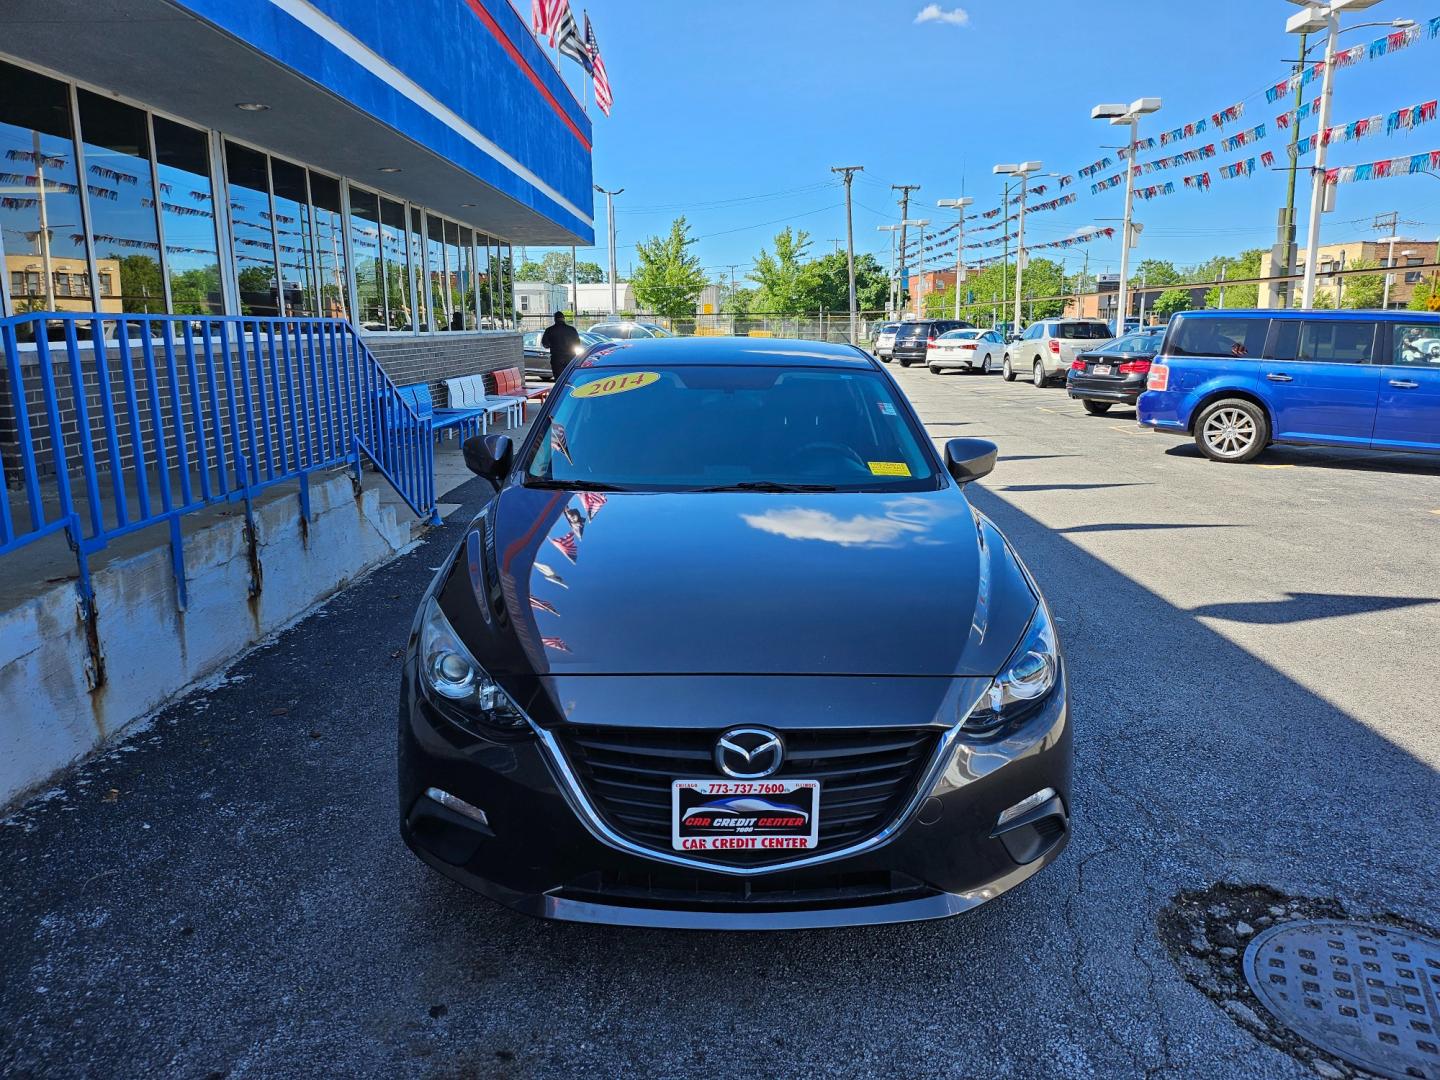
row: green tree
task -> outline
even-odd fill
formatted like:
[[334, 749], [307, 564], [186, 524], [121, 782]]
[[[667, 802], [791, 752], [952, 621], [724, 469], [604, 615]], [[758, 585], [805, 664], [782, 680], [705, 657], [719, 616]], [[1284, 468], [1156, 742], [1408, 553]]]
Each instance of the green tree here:
[[[1347, 309], [1376, 309], [1382, 306], [1384, 294], [1384, 284], [1385, 274], [1358, 274], [1345, 277], [1342, 304]], [[1355, 269], [1373, 269], [1379, 267], [1379, 263], [1372, 260], [1357, 260], [1350, 268]]]
[[[1222, 275], [1227, 279], [1255, 278], [1260, 276], [1262, 249], [1249, 249], [1236, 256], [1217, 256], [1188, 272], [1187, 276], [1192, 280], [1219, 280]], [[1255, 284], [1245, 285], [1227, 285], [1224, 290], [1225, 308], [1256, 308], [1259, 301], [1259, 286]], [[1206, 292], [1205, 308], [1220, 308], [1220, 289], [1217, 285]]]
[[1171, 289], [1163, 293], [1155, 300], [1152, 309], [1155, 316], [1167, 319], [1174, 314], [1181, 311], [1189, 310], [1192, 306], [1191, 296], [1188, 290], [1180, 289]]
[[1416, 285], [1415, 290], [1408, 306], [1410, 310], [1419, 311], [1433, 311], [1440, 310], [1440, 285], [1433, 280], [1428, 282], [1422, 282]]
[[1131, 287], [1141, 286], [1150, 287], [1178, 284], [1185, 279], [1173, 263], [1163, 260], [1147, 259], [1142, 261], [1133, 273], [1131, 279]]
[[[848, 260], [846, 253], [832, 253], [811, 262], [800, 276], [801, 293], [800, 302], [802, 311], [849, 311]], [[876, 257], [870, 254], [858, 254], [855, 259], [857, 308], [861, 311], [883, 310], [886, 305], [889, 288], [888, 276]]]
[[797, 314], [806, 310], [805, 303], [813, 286], [809, 279], [813, 272], [805, 260], [810, 244], [809, 233], [786, 228], [774, 237], [774, 255], [762, 247], [747, 278], [756, 283], [756, 296], [752, 310], [769, 313]]
[[636, 299], [643, 307], [660, 315], [674, 318], [694, 314], [698, 298], [709, 283], [699, 258], [689, 253], [689, 248], [697, 241], [691, 236], [685, 216], [674, 219], [668, 235], [648, 238], [637, 245], [638, 264], [632, 276], [632, 286]]
[[[519, 280], [544, 282], [550, 284], [569, 285], [572, 281], [572, 257], [568, 251], [553, 251], [545, 254], [539, 262], [528, 260], [518, 266]], [[606, 276], [598, 263], [578, 259], [574, 264], [579, 283], [585, 284], [603, 282]]]
[[154, 256], [139, 254], [121, 255], [112, 251], [108, 257], [119, 263], [120, 292], [125, 301], [125, 310], [130, 312], [159, 314], [165, 311], [164, 287], [159, 263]]

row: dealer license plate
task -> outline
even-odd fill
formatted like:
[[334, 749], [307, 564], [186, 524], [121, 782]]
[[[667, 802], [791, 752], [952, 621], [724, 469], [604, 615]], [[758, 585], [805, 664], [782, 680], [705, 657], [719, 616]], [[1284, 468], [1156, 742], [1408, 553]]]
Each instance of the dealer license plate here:
[[1097, 364], [1093, 370], [1093, 374], [1098, 375], [1107, 376], [1112, 373], [1112, 365], [1103, 365]]
[[819, 780], [745, 781], [675, 780], [672, 784], [672, 847], [678, 851], [758, 850], [804, 850], [816, 847], [818, 838]]

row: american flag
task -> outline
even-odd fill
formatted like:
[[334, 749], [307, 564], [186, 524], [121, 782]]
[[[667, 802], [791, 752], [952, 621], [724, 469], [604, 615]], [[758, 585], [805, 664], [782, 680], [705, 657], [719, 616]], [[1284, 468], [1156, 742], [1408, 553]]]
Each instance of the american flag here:
[[579, 546], [578, 539], [572, 531], [559, 538], [553, 537], [549, 538], [550, 543], [565, 555], [573, 564], [577, 562]]
[[550, 36], [552, 46], [555, 42], [555, 33], [558, 28], [558, 23], [560, 0], [532, 0], [531, 7], [532, 28], [538, 37]]
[[568, 589], [568, 585], [564, 581], [552, 568], [547, 565], [537, 561], [533, 564], [534, 570], [547, 580], [556, 585]]
[[569, 57], [582, 65], [588, 73], [592, 71], [592, 63], [587, 46], [582, 40], [577, 26], [570, 9], [568, 0], [552, 0], [559, 8], [559, 18], [551, 39], [553, 45], [558, 40], [558, 50], [560, 54]]
[[568, 462], [573, 465], [573, 461], [569, 451], [564, 427], [557, 422], [551, 421], [550, 444], [553, 451], [563, 455]]
[[543, 645], [547, 648], [563, 652], [569, 652], [571, 651], [562, 638], [554, 637], [542, 637], [541, 640]]
[[547, 601], [543, 600], [532, 595], [530, 598], [530, 605], [534, 608], [549, 613], [558, 617], [560, 613], [552, 604]]
[[599, 510], [609, 500], [604, 493], [596, 492], [582, 492], [579, 496], [582, 504], [591, 521], [593, 521]]
[[613, 99], [605, 65], [601, 56], [597, 40], [587, 12], [585, 16], [585, 46], [590, 54], [596, 104], [607, 117], [610, 115]]
[[583, 539], [583, 533], [587, 521], [583, 513], [579, 510], [572, 506], [567, 506], [564, 511], [564, 515], [571, 526], [573, 531], [577, 537]]

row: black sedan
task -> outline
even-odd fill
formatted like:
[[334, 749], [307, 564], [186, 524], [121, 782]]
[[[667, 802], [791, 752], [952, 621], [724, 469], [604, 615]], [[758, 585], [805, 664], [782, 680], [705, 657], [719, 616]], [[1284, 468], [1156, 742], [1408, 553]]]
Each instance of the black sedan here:
[[1065, 672], [1052, 618], [1031, 577], [994, 524], [971, 506], [962, 489], [994, 468], [994, 443], [953, 439], [939, 457], [909, 403], [876, 360], [849, 345], [720, 338], [617, 342], [568, 368], [518, 449], [502, 434], [466, 442], [466, 462], [496, 488], [422, 598], [405, 659], [400, 711], [399, 812], [402, 838], [431, 867], [518, 911], [561, 920], [692, 928], [794, 928], [930, 919], [966, 911], [1019, 884], [1058, 856], [1070, 835], [1071, 747]]
[[1086, 411], [1092, 415], [1105, 415], [1113, 404], [1135, 406], [1139, 396], [1144, 391], [1153, 358], [1159, 353], [1164, 335], [1163, 327], [1134, 332], [1077, 355], [1072, 361], [1067, 377], [1067, 389], [1070, 397], [1081, 401]]

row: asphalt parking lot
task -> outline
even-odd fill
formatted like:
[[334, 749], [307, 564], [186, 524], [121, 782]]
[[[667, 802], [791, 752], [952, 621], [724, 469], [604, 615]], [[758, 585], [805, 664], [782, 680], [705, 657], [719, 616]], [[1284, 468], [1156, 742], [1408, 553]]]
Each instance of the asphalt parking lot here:
[[418, 595], [480, 496], [478, 480], [447, 526], [313, 615], [0, 823], [0, 1075], [588, 1075], [1311, 1076], [1311, 1068], [1260, 1040], [1180, 975], [1157, 925], [1176, 893], [1228, 881], [1439, 927], [1440, 662], [1440, 461], [1320, 451], [1273, 450], [1249, 467], [1211, 464], [1189, 444], [1137, 430], [1130, 409], [1093, 419], [1058, 390], [918, 368], [895, 372], [937, 439], [974, 435], [998, 442], [1002, 461], [973, 498], [1005, 531], [1046, 590], [1068, 657], [1076, 730], [1075, 838], [1063, 859], [1017, 891], [957, 920], [899, 927], [737, 936], [544, 924], [504, 911], [429, 872], [400, 845], [394, 810], [394, 716], [401, 649]]

